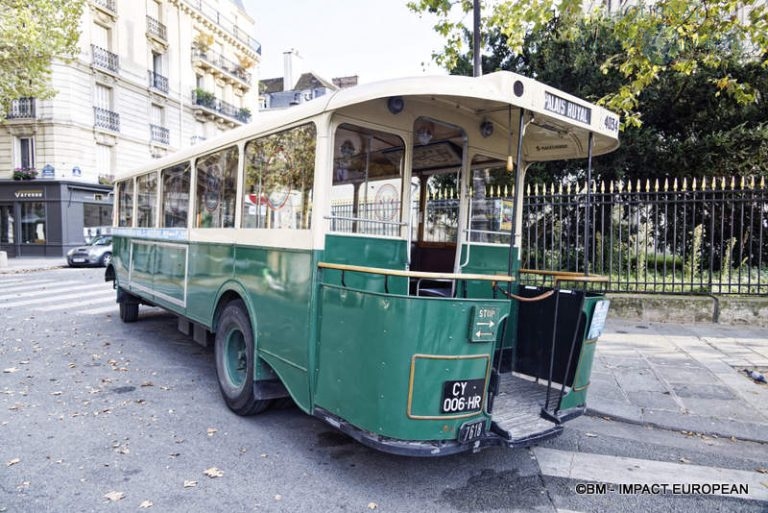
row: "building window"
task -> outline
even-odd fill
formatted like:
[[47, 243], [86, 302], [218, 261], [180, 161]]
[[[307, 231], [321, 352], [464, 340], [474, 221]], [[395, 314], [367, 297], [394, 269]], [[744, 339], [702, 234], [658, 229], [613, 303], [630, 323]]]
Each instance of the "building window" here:
[[14, 239], [15, 228], [14, 226], [13, 205], [7, 205], [0, 205], [0, 243], [7, 244], [14, 244]]
[[34, 147], [34, 137], [17, 137], [17, 152], [16, 167], [20, 168], [23, 170], [27, 170], [35, 168]]
[[99, 176], [111, 179], [113, 178], [112, 158], [112, 148], [106, 145], [98, 144], [96, 146], [96, 168]]
[[198, 160], [196, 164], [197, 181], [196, 202], [197, 206], [195, 226], [205, 228], [227, 228], [234, 227], [236, 196], [236, 184], [239, 153], [237, 147], [230, 147], [206, 156]]
[[21, 204], [21, 228], [22, 242], [30, 244], [43, 244], [46, 240], [46, 221], [45, 204], [41, 202], [25, 202]]

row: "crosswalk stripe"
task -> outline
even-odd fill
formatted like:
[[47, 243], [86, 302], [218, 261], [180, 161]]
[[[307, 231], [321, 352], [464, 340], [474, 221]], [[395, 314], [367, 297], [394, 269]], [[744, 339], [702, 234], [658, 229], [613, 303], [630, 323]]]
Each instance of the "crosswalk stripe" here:
[[0, 294], [0, 301], [7, 299], [16, 300], [21, 300], [28, 297], [32, 297], [44, 295], [52, 295], [61, 292], [68, 292], [77, 290], [98, 289], [104, 289], [104, 284], [78, 285], [70, 285], [78, 282], [61, 282], [53, 286], [47, 286], [43, 289], [31, 290], [27, 286], [25, 291], [21, 291], [9, 294]]
[[96, 298], [80, 301], [57, 305], [48, 306], [44, 307], [46, 311], [55, 311], [71, 309], [76, 313], [84, 307], [94, 305], [100, 305], [104, 304], [108, 301], [113, 304], [115, 303], [115, 295], [112, 290], [108, 296], [102, 295]]
[[99, 315], [118, 312], [118, 305], [113, 300], [110, 306], [103, 306], [105, 307], [87, 309], [75, 312], [72, 312], [78, 315]]
[[748, 485], [748, 494], [735, 494], [712, 493], [718, 495], [768, 502], [768, 479], [757, 472], [632, 458], [575, 452], [536, 447], [533, 450], [543, 475], [566, 478], [584, 482], [623, 484], [655, 484], [706, 485], [715, 484]]
[[[37, 298], [28, 300], [16, 301], [0, 303], [0, 306], [7, 308], [12, 308], [24, 306], [38, 306], [42, 307], [47, 304], [52, 302], [72, 300], [80, 299], [84, 297], [84, 292], [77, 292], [79, 293], [62, 294], [52, 295], [48, 297]], [[95, 292], [103, 295], [105, 298], [109, 296], [114, 296], [114, 291], [108, 289], [103, 292]], [[90, 293], [89, 297], [93, 295]]]
[[23, 282], [13, 283], [17, 286], [9, 287], [4, 286], [0, 287], [0, 293], [4, 294], [17, 291], [25, 291], [42, 286], [55, 283], [57, 284], [66, 283], [79, 283], [72, 281], [63, 282], [56, 280], [44, 280], [32, 282], [30, 281]]

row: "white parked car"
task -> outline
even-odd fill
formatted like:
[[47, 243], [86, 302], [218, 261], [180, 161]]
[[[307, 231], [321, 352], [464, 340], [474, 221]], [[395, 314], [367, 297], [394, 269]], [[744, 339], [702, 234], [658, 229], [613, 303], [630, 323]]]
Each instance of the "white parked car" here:
[[90, 244], [72, 249], [67, 252], [67, 261], [69, 266], [106, 266], [111, 262], [112, 254], [112, 240], [111, 236], [97, 236]]

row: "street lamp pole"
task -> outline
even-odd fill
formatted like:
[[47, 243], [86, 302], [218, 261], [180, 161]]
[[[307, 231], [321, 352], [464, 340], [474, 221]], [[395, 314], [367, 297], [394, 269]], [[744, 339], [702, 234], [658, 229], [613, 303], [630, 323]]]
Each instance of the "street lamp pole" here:
[[482, 75], [481, 61], [480, 56], [480, 0], [474, 0], [473, 3], [473, 76], [478, 77]]

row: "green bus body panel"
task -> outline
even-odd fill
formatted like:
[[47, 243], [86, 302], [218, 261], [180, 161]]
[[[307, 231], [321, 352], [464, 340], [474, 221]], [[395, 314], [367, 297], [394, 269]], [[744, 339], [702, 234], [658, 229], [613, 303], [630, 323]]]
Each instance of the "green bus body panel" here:
[[602, 294], [595, 294], [585, 297], [582, 312], [585, 317], [584, 331], [581, 335], [581, 349], [571, 390], [563, 398], [561, 404], [561, 409], [565, 409], [585, 405], [586, 399], [597, 342], [597, 338], [591, 339], [587, 339], [589, 329], [597, 303], [605, 298]]
[[[373, 267], [400, 270], [406, 269], [407, 260], [406, 249], [406, 241], [398, 239], [384, 239], [372, 237], [328, 234], [326, 238], [326, 248], [323, 255], [323, 261], [330, 263]], [[350, 272], [344, 272], [344, 284], [348, 287], [363, 290], [382, 292], [388, 291], [397, 294], [406, 294], [408, 289], [408, 278], [396, 277], [389, 277], [385, 280], [384, 276], [374, 274]], [[327, 270], [324, 274], [324, 282], [342, 285], [342, 275], [341, 271]]]
[[[311, 320], [313, 273], [316, 266], [312, 252], [220, 244], [144, 239], [115, 236], [113, 240], [114, 262], [119, 287], [152, 303], [204, 326], [213, 332], [217, 305], [224, 294], [233, 293], [242, 298], [248, 307], [254, 331], [258, 354], [280, 378], [299, 406], [307, 412], [311, 409], [309, 382], [309, 357], [308, 340], [312, 339]], [[256, 365], [256, 380], [272, 378], [274, 374], [262, 365]]]
[[[470, 333], [475, 307], [497, 308], [503, 318], [509, 310], [509, 301], [418, 298], [347, 289], [323, 283], [319, 292], [320, 313], [315, 404], [345, 419], [359, 428], [382, 435], [403, 440], [447, 440], [456, 438], [459, 427], [469, 419], [483, 418], [483, 412], [462, 415], [440, 414], [443, 382], [453, 380], [486, 379], [495, 343], [470, 343]], [[412, 363], [416, 372], [411, 375]]]

